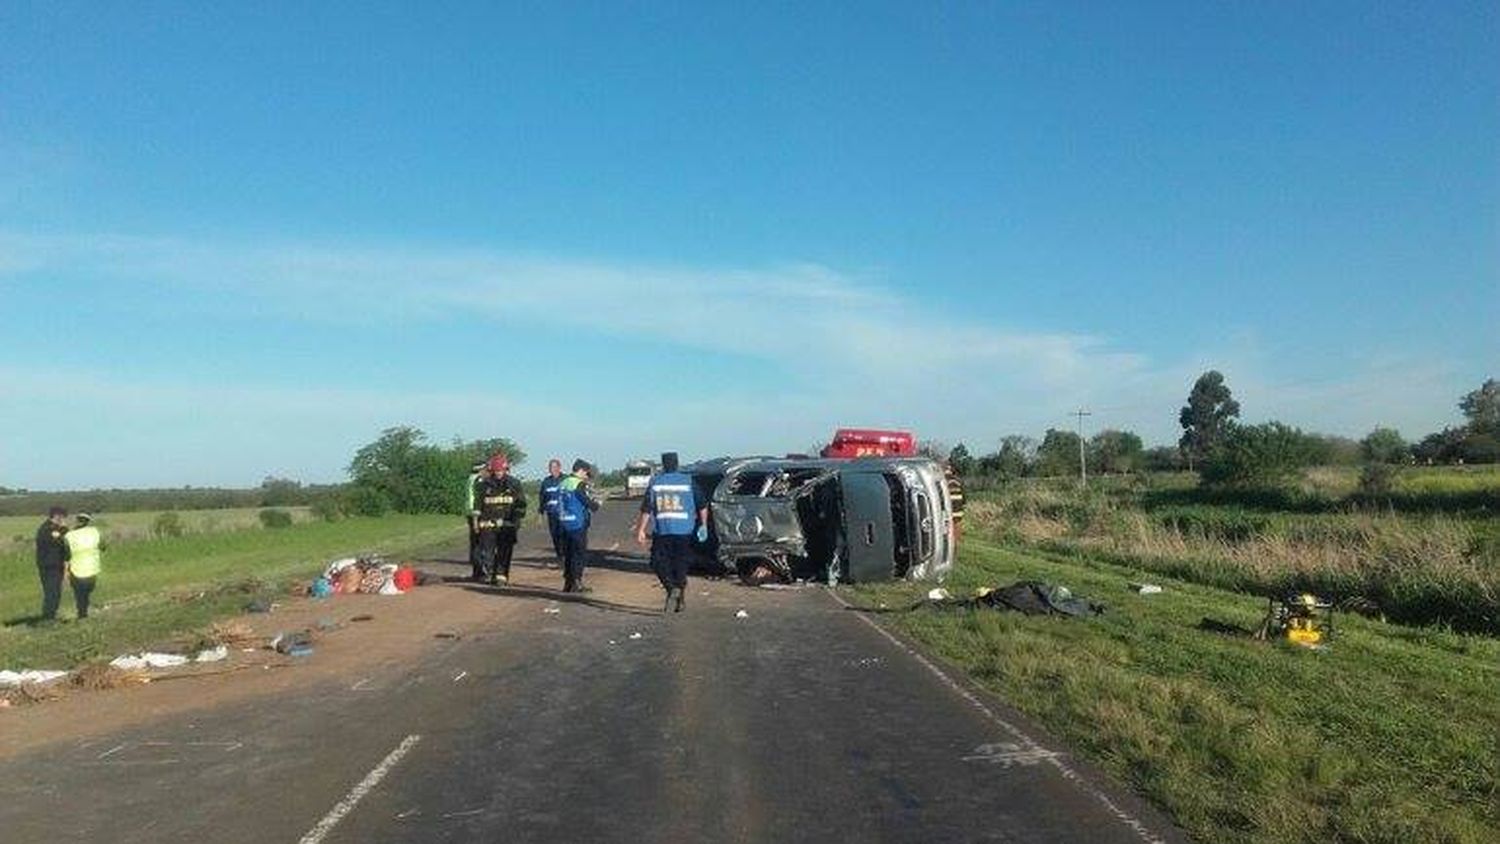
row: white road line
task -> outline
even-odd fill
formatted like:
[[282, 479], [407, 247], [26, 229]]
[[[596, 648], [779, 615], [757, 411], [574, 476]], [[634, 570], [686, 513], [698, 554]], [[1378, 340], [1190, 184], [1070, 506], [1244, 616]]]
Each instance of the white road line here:
[[350, 811], [358, 804], [421, 739], [420, 735], [413, 734], [408, 736], [399, 744], [359, 783], [310, 830], [301, 838], [299, 844], [319, 844]]
[[[1143, 822], [1119, 806], [1106, 794], [1088, 782], [1059, 755], [1048, 750], [1018, 727], [998, 715], [970, 690], [951, 678], [934, 663], [860, 611], [852, 614], [927, 669], [945, 685], [993, 722], [1022, 743], [1024, 750], [1036, 751], [1038, 756], [1057, 770], [1062, 777], [1103, 806], [1107, 812], [1133, 831], [1146, 844], [1166, 844], [1165, 840], [1152, 830]], [[846, 609], [855, 609], [832, 589], [826, 589], [827, 594]]]

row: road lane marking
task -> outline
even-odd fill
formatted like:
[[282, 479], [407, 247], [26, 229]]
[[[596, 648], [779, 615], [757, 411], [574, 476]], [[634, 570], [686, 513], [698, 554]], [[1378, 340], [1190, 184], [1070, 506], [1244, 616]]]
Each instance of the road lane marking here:
[[319, 844], [350, 811], [374, 788], [380, 783], [389, 772], [421, 739], [420, 735], [413, 734], [408, 736], [399, 744], [378, 764], [337, 804], [310, 830], [300, 840], [299, 844]]
[[1058, 754], [1048, 750], [1018, 727], [1001, 717], [968, 688], [953, 679], [933, 662], [861, 612], [832, 589], [825, 589], [826, 593], [847, 610], [857, 610], [852, 614], [900, 650], [913, 658], [949, 688], [994, 723], [1021, 742], [1021, 750], [1051, 754], [1043, 757], [1062, 777], [1088, 796], [1092, 797], [1110, 814], [1134, 832], [1146, 844], [1167, 844], [1166, 840], [1156, 833], [1142, 821], [1115, 803], [1109, 796], [1086, 780]]

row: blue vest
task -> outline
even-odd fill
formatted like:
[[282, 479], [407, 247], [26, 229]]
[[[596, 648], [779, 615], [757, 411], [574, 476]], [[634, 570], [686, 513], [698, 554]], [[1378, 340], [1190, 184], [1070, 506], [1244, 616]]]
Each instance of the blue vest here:
[[560, 524], [566, 531], [575, 532], [588, 528], [591, 520], [591, 514], [583, 495], [579, 490], [582, 481], [575, 476], [567, 476], [559, 485], [558, 499]]
[[564, 478], [561, 476], [554, 478], [549, 475], [541, 480], [540, 487], [540, 495], [545, 513], [549, 516], [556, 517], [559, 513], [560, 486]]
[[649, 511], [655, 519], [655, 535], [687, 536], [695, 533], [698, 507], [691, 477], [679, 472], [659, 475], [653, 478], [646, 493]]

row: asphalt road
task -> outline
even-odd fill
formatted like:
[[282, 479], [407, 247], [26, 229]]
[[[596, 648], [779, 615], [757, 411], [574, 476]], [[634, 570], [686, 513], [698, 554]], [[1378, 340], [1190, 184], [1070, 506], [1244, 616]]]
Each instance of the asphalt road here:
[[[1102, 780], [999, 703], [956, 680], [820, 588], [769, 591], [695, 580], [686, 613], [663, 617], [642, 561], [614, 553], [592, 579], [597, 591], [589, 604], [558, 601], [555, 571], [540, 569], [540, 536], [526, 536], [517, 578], [534, 586], [494, 593], [492, 600], [528, 602], [535, 612], [461, 640], [436, 641], [421, 660], [394, 665], [358, 684], [327, 681], [297, 693], [162, 719], [109, 736], [56, 744], [0, 764], [0, 841], [220, 842], [529, 841], [547, 842], [896, 841], [1132, 842], [1183, 839], [1156, 813]], [[611, 502], [593, 533], [596, 548], [625, 543], [629, 506]]]

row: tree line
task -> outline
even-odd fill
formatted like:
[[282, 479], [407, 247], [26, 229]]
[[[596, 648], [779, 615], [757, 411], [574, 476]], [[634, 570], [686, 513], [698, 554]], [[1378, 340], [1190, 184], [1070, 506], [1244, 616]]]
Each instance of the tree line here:
[[[1459, 399], [1458, 406], [1467, 421], [1409, 442], [1394, 428], [1379, 426], [1360, 439], [1310, 432], [1276, 421], [1250, 425], [1239, 422], [1241, 408], [1221, 372], [1210, 370], [1196, 380], [1176, 419], [1182, 432], [1177, 444], [1146, 448], [1140, 436], [1128, 430], [1104, 429], [1083, 442], [1075, 431], [1050, 427], [1039, 440], [1019, 433], [1003, 437], [995, 451], [975, 456], [962, 442], [945, 453], [949, 463], [960, 476], [1003, 478], [1078, 476], [1085, 460], [1089, 473], [1120, 474], [1147, 471], [1197, 471], [1205, 484], [1225, 486], [1278, 485], [1300, 469], [1314, 465], [1374, 465], [1482, 463], [1500, 463], [1500, 383], [1492, 378]], [[942, 454], [936, 443], [924, 443], [924, 452]]]

